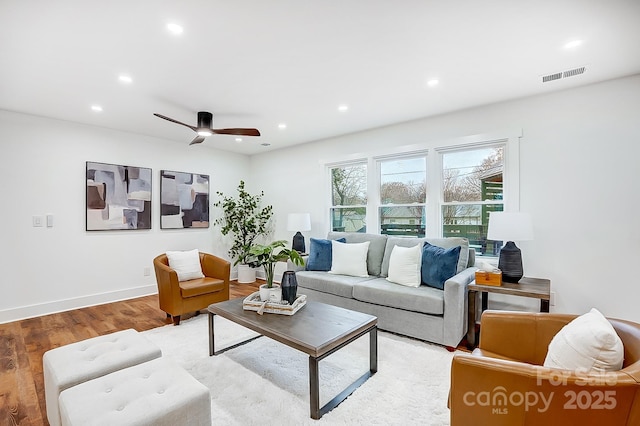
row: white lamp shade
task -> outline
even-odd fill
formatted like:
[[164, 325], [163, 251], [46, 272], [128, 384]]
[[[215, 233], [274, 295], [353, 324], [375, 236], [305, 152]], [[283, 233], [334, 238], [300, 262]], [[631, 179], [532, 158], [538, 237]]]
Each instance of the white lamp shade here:
[[289, 213], [287, 219], [287, 231], [306, 231], [311, 230], [310, 213]]
[[520, 241], [533, 240], [533, 230], [531, 217], [528, 213], [518, 212], [490, 212], [487, 239], [495, 241]]

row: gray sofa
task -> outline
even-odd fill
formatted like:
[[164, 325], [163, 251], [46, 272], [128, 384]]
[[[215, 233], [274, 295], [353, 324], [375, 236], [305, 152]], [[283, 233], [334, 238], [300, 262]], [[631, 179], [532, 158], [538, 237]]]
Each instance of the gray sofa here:
[[[474, 278], [475, 251], [469, 248], [468, 240], [464, 238], [446, 238], [442, 239], [403, 237], [358, 233], [330, 232], [327, 239], [345, 238], [347, 243], [370, 242], [367, 257], [367, 266], [369, 277], [358, 277], [332, 274], [322, 271], [311, 271], [289, 264], [290, 270], [295, 270], [300, 294], [305, 294], [309, 300], [322, 302], [374, 315], [378, 318], [378, 325], [380, 329], [451, 347], [456, 347], [467, 331], [467, 286]], [[462, 246], [458, 267], [458, 273], [445, 282], [444, 290], [422, 285], [416, 288], [396, 284], [386, 280], [391, 252], [394, 246], [412, 247], [425, 241], [444, 248]]]

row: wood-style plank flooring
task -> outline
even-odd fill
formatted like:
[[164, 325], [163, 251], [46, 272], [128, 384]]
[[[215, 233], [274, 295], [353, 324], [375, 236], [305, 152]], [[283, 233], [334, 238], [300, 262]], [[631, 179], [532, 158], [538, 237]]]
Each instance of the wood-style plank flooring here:
[[[159, 307], [157, 294], [143, 297], [17, 321], [0, 325], [0, 426], [19, 425], [48, 425], [46, 414], [42, 365], [42, 357], [45, 352], [56, 347], [93, 337], [131, 328], [140, 332], [173, 323]], [[230, 299], [245, 297], [257, 290], [258, 286], [265, 281], [260, 281], [250, 284], [239, 284], [233, 280], [230, 284]], [[459, 344], [458, 349], [467, 350], [464, 341]]]
[[[0, 425], [32, 425], [37, 426], [49, 424], [46, 415], [42, 366], [42, 356], [47, 350], [88, 338], [130, 328], [142, 331], [173, 323], [159, 307], [157, 294], [133, 299], [32, 318], [0, 325]], [[242, 284], [232, 281], [230, 285], [230, 298], [244, 297], [256, 291], [261, 282], [250, 284]]]

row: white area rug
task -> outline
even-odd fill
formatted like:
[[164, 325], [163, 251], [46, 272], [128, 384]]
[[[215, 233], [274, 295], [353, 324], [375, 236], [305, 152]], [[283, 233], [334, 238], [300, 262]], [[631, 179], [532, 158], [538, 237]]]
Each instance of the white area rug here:
[[[182, 321], [179, 326], [168, 325], [142, 333], [160, 347], [164, 356], [172, 358], [210, 389], [213, 424], [218, 425], [386, 425], [449, 425], [447, 402], [452, 354], [442, 347], [378, 331], [378, 371], [337, 407], [316, 421], [309, 417], [309, 399], [308, 356], [268, 338], [263, 337], [214, 357], [208, 356], [208, 331], [207, 314]], [[320, 402], [322, 406], [369, 369], [369, 339], [367, 335], [320, 362]], [[215, 319], [216, 349], [220, 349], [256, 334], [216, 315]]]

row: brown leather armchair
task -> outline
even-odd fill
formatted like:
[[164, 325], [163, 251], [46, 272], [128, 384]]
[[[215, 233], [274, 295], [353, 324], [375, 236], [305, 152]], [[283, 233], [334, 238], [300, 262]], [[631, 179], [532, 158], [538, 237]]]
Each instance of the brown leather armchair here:
[[499, 426], [504, 425], [628, 425], [640, 425], [640, 324], [622, 320], [609, 319], [624, 345], [624, 361], [622, 370], [598, 374], [591, 374], [542, 367], [549, 343], [555, 334], [576, 316], [564, 314], [485, 311], [481, 319], [481, 335], [479, 347], [470, 354], [460, 352], [454, 356], [451, 369], [451, 383], [449, 403], [452, 426], [483, 425]]
[[199, 252], [203, 275], [206, 277], [179, 282], [176, 272], [170, 268], [166, 254], [159, 255], [153, 260], [158, 288], [160, 309], [167, 313], [167, 317], [173, 317], [174, 325], [178, 325], [182, 314], [190, 312], [198, 312], [213, 303], [229, 300], [229, 290], [230, 262], [210, 254]]

